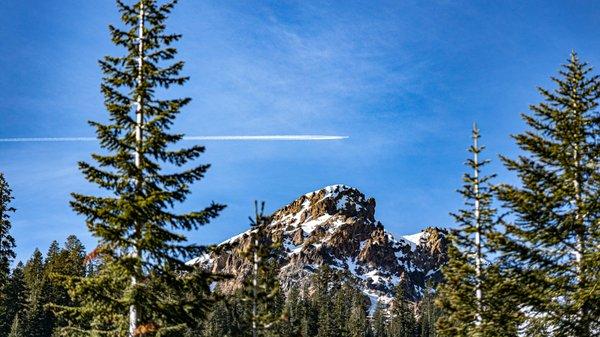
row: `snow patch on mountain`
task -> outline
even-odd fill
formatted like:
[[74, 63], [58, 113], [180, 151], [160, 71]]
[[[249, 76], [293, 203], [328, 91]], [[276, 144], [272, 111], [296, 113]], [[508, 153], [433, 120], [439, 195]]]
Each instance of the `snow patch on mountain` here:
[[[283, 243], [278, 255], [280, 267], [279, 278], [284, 290], [310, 283], [312, 276], [319, 267], [327, 265], [332, 269], [345, 274], [371, 301], [373, 311], [377, 301], [387, 305], [393, 297], [394, 288], [403, 280], [412, 291], [407, 292], [408, 299], [417, 299], [422, 295], [426, 281], [440, 279], [439, 268], [445, 260], [444, 241], [445, 236], [442, 230], [429, 228], [421, 232], [396, 239], [392, 234], [386, 231], [381, 223], [375, 219], [375, 200], [364, 196], [359, 190], [345, 185], [333, 185], [306, 194], [273, 213], [266, 230], [271, 239]], [[216, 272], [233, 274], [234, 278], [218, 285], [219, 291], [230, 292], [240, 286], [250, 271], [250, 265], [239, 252], [249, 243], [250, 229], [219, 244], [215, 250], [188, 262]], [[438, 242], [429, 242], [430, 238]]]

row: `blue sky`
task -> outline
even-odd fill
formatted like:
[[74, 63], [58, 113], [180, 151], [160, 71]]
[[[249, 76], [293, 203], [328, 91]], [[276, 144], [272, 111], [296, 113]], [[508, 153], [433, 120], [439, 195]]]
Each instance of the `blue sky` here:
[[[377, 200], [377, 218], [392, 232], [399, 235], [415, 232], [428, 225], [451, 226], [450, 212], [462, 203], [455, 190], [460, 186], [471, 124], [477, 120], [499, 181], [515, 181], [499, 164], [496, 155], [517, 153], [509, 135], [524, 129], [519, 114], [539, 100], [535, 86], [552, 87], [549, 78], [575, 49], [583, 59], [600, 68], [599, 1], [338, 1], [208, 1], [182, 0], [169, 21], [171, 31], [185, 34], [178, 47], [192, 81], [171, 93], [194, 98], [178, 119], [177, 129], [189, 135], [336, 134], [351, 136], [348, 140], [328, 142], [205, 142], [207, 153], [200, 159], [213, 165], [206, 178], [194, 186], [185, 209], [202, 208], [212, 199], [229, 206], [216, 221], [189, 237], [200, 243], [218, 242], [245, 229], [254, 199], [266, 200], [268, 209], [274, 210], [302, 194], [334, 183], [352, 185]], [[122, 53], [110, 44], [106, 25], [118, 22], [118, 14], [112, 0], [11, 1], [0, 1], [0, 39], [3, 49], [0, 55], [0, 137], [93, 136], [93, 131], [85, 121], [106, 119], [99, 88], [101, 74], [96, 61], [104, 55]], [[52, 240], [62, 240], [74, 232], [90, 247], [94, 244], [81, 219], [68, 208], [69, 192], [96, 193], [96, 189], [84, 181], [75, 164], [99, 148], [93, 143], [0, 143], [0, 168], [12, 186], [17, 212], [13, 218], [13, 232], [18, 244], [18, 259], [27, 259], [36, 246], [45, 251]]]

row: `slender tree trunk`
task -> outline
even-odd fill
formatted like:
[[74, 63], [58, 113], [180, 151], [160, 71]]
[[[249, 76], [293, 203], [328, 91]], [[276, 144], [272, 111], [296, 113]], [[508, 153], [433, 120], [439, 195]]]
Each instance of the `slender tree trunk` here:
[[[575, 197], [572, 203], [575, 211], [576, 233], [576, 248], [574, 253], [577, 271], [577, 280], [580, 287], [586, 287], [586, 275], [585, 264], [583, 257], [585, 253], [586, 237], [585, 219], [586, 215], [582, 213], [581, 205], [582, 197], [581, 184], [579, 180], [579, 173], [581, 169], [581, 164], [579, 152], [580, 144], [576, 144], [573, 156], [576, 174], [573, 180], [574, 194]], [[581, 329], [581, 337], [586, 337], [591, 335], [591, 329], [587, 315], [587, 307], [585, 303], [579, 311], [579, 319], [582, 324]]]
[[258, 256], [257, 252], [258, 242], [258, 233], [255, 234], [253, 249], [253, 300], [252, 323], [252, 331], [253, 337], [257, 337], [257, 297], [258, 275]]
[[[141, 163], [143, 136], [143, 99], [139, 88], [143, 79], [142, 76], [144, 57], [144, 13], [144, 1], [140, 0], [139, 19], [139, 33], [138, 37], [139, 41], [138, 52], [138, 74], [137, 83], [138, 91], [136, 101], [136, 123], [135, 134], [136, 140], [135, 163], [136, 167], [140, 170]], [[138, 321], [138, 313], [136, 305], [132, 304], [129, 310], [129, 336], [134, 337], [136, 333]], [[137, 279], [134, 274], [131, 278], [131, 285], [133, 289], [137, 284]], [[135, 239], [139, 239], [140, 225], [138, 222], [135, 231]], [[135, 246], [133, 252], [133, 258], [139, 258], [139, 249]], [[137, 185], [140, 187], [143, 182], [142, 177], [138, 177]], [[137, 241], [133, 244], [137, 246]]]
[[475, 123], [473, 126], [473, 145], [475, 150], [473, 154], [474, 166], [474, 189], [475, 197], [474, 212], [476, 231], [475, 235], [476, 255], [475, 259], [476, 269], [476, 290], [477, 312], [476, 317], [478, 325], [481, 324], [482, 318], [482, 295], [481, 282], [482, 256], [481, 235], [480, 212], [479, 178], [478, 147], [478, 131]]

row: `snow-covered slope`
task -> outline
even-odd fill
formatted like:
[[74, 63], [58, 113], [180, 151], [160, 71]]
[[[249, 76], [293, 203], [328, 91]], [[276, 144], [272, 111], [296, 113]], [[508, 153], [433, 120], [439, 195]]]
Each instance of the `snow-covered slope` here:
[[[377, 300], [386, 303], [391, 300], [394, 288], [401, 280], [405, 280], [408, 289], [407, 296], [411, 299], [419, 299], [427, 280], [436, 281], [440, 279], [439, 269], [446, 259], [445, 244], [445, 231], [437, 228], [427, 228], [423, 232], [397, 239], [384, 229], [383, 225], [375, 219], [375, 199], [365, 197], [359, 190], [343, 185], [333, 185], [304, 195], [274, 213], [267, 228], [270, 239], [283, 243], [278, 253], [280, 269], [279, 278], [285, 290], [308, 283], [310, 287], [311, 275], [324, 264], [347, 275], [349, 280], [372, 300], [373, 306]], [[224, 292], [234, 291], [250, 271], [250, 264], [241, 257], [240, 252], [249, 242], [249, 230], [225, 241], [213, 251], [189, 262], [213, 271], [232, 274], [234, 278], [219, 285], [219, 289]]]

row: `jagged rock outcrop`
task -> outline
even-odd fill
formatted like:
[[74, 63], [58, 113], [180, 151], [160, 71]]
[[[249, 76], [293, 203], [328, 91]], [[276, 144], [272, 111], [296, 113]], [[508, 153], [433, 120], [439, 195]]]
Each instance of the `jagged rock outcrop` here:
[[[307, 283], [310, 287], [311, 276], [321, 265], [326, 264], [332, 268], [345, 272], [355, 285], [371, 298], [372, 305], [377, 301], [389, 302], [395, 286], [402, 280], [406, 281], [408, 298], [415, 300], [420, 297], [427, 281], [437, 282], [441, 279], [440, 268], [446, 261], [446, 233], [444, 229], [430, 227], [420, 233], [400, 238], [394, 238], [375, 217], [375, 199], [367, 198], [357, 189], [342, 185], [333, 185], [302, 196], [274, 213], [267, 227], [269, 240], [281, 242], [281, 247], [277, 252], [280, 267], [279, 278], [284, 290]], [[230, 293], [240, 286], [250, 271], [250, 264], [240, 254], [249, 243], [249, 230], [222, 243], [213, 251], [189, 262], [215, 272], [232, 274], [233, 278], [218, 285], [220, 291]]]

